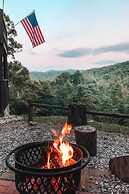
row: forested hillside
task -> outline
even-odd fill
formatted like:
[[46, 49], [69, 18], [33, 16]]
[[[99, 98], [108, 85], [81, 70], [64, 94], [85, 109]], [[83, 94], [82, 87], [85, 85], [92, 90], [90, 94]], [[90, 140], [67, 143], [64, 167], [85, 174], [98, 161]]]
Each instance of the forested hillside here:
[[[100, 79], [107, 79], [116, 74], [117, 75], [119, 74], [121, 77], [122, 79], [123, 75], [128, 75], [129, 73], [129, 62], [127, 61], [128, 62], [119, 63], [108, 66], [107, 66], [100, 68], [93, 68], [89, 70], [78, 70], [82, 73], [84, 77], [85, 78], [91, 76], [92, 78], [93, 74], [95, 76], [97, 80]], [[43, 80], [43, 81], [47, 80], [51, 81], [53, 80], [60, 75], [65, 72], [67, 72], [71, 74], [75, 73], [77, 70], [67, 69], [69, 70], [58, 70], [60, 71], [52, 70], [44, 72], [35, 71], [31, 71], [30, 74], [31, 79], [36, 80]]]
[[[9, 16], [4, 16], [7, 28], [8, 40], [9, 44], [8, 51], [8, 56], [12, 57], [12, 61], [8, 63], [9, 78], [8, 82], [9, 86], [10, 112], [12, 114], [27, 114], [28, 100], [42, 103], [58, 105], [67, 106], [72, 102], [78, 103], [82, 103], [86, 105], [88, 110], [104, 111], [109, 112], [129, 113], [129, 61], [101, 68], [97, 68], [84, 71], [73, 70], [61, 71], [50, 71], [46, 73], [37, 73], [33, 72], [34, 78], [26, 67], [15, 59], [15, 53], [22, 49], [22, 45], [15, 40], [17, 33], [14, 27], [14, 22], [10, 21]], [[36, 109], [34, 114], [41, 115], [56, 115], [63, 114], [59, 111], [55, 110], [51, 110], [41, 109], [43, 110]], [[119, 122], [123, 125], [123, 119]], [[35, 76], [38, 75], [38, 77]]]
[[[54, 84], [54, 88], [56, 88], [55, 92], [56, 90], [58, 97], [60, 92], [63, 93], [58, 88], [60, 84], [60, 88], [61, 86], [61, 82], [63, 86], [65, 92], [65, 94], [68, 90], [69, 94], [62, 96], [62, 100], [65, 100], [65, 105], [67, 102], [74, 101], [79, 101], [83, 103], [87, 104], [87, 107], [97, 110], [107, 111], [114, 112], [128, 113], [129, 111], [129, 61], [125, 62], [119, 63], [112, 65], [100, 68], [96, 68], [88, 70], [77, 71], [63, 72], [64, 73], [54, 71], [50, 73], [52, 73], [52, 77], [47, 76], [47, 80], [53, 80], [52, 83]], [[76, 80], [78, 80], [78, 83], [74, 84], [73, 77], [76, 77]], [[80, 76], [83, 77], [83, 81], [80, 81]], [[43, 75], [43, 79], [46, 78], [44, 77], [45, 73], [39, 75]], [[61, 80], [59, 81], [57, 85], [57, 80]], [[60, 97], [57, 101], [59, 102]], [[48, 75], [48, 72], [45, 74]]]
[[44, 80], [42, 81], [48, 80], [52, 81], [53, 80], [58, 76], [62, 74], [64, 72], [68, 72], [72, 74], [73, 73], [78, 70], [72, 70], [68, 69], [70, 70], [58, 70], [60, 71], [52, 70], [44, 72], [32, 71], [31, 70], [30, 75], [31, 79], [36, 80]]
[[93, 91], [94, 95], [97, 99], [97, 105], [99, 106], [98, 109], [104, 111], [111, 111], [124, 113], [128, 113], [129, 111], [129, 102], [128, 104], [129, 98], [129, 61], [125, 62], [109, 66], [98, 69], [94, 69], [86, 71], [83, 75], [85, 79], [85, 84], [91, 85], [91, 90]]
[[[69, 72], [64, 72], [57, 76], [56, 72], [51, 72], [56, 74], [55, 79], [51, 80], [53, 81], [47, 80], [43, 81], [42, 79], [37, 81], [30, 78], [30, 75], [26, 68], [24, 67], [16, 61], [14, 63], [10, 63], [9, 67], [12, 74], [9, 75], [10, 81], [10, 97], [11, 101], [10, 105], [12, 113], [19, 114], [25, 114], [27, 109], [27, 100], [30, 99], [42, 103], [58, 105], [66, 106], [73, 102], [86, 104], [88, 110], [104, 111], [109, 112], [129, 113], [129, 61], [101, 68], [88, 70], [80, 72], [81, 71]], [[55, 110], [51, 111], [45, 110], [37, 110], [36, 114], [48, 115], [53, 114], [61, 114]]]

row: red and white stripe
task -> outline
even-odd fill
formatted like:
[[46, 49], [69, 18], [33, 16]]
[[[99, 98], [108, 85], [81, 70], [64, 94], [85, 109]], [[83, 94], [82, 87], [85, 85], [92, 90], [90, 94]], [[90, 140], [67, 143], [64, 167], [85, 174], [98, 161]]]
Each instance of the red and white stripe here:
[[39, 26], [37, 26], [33, 28], [28, 19], [29, 18], [26, 18], [21, 21], [21, 22], [29, 37], [32, 43], [33, 47], [35, 47], [39, 45], [40, 44], [44, 43], [45, 41], [43, 35]]

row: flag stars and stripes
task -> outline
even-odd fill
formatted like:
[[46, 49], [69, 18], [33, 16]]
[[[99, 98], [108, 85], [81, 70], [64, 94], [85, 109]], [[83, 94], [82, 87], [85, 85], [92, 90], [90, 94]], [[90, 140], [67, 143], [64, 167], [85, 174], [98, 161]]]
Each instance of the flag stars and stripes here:
[[38, 45], [43, 43], [45, 42], [44, 37], [38, 24], [35, 14], [35, 12], [34, 12], [22, 20], [21, 21], [21, 22], [29, 37], [32, 43], [33, 47], [39, 46]]

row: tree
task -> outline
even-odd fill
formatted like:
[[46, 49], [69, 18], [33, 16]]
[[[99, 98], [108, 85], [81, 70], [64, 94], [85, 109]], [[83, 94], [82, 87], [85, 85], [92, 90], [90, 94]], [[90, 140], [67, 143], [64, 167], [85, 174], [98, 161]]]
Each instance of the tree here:
[[11, 21], [8, 15], [4, 14], [5, 23], [7, 31], [8, 47], [8, 56], [11, 56], [14, 60], [15, 58], [15, 54], [16, 52], [20, 52], [22, 49], [22, 44], [18, 43], [15, 39], [17, 35], [17, 33], [15, 29], [15, 27], [13, 21]]
[[10, 85], [12, 85], [16, 87], [19, 92], [23, 86], [24, 88], [25, 86], [25, 84], [29, 79], [30, 81], [29, 70], [25, 67], [19, 62], [15, 60], [14, 62], [10, 62], [8, 65], [8, 73], [9, 81]]
[[22, 49], [22, 44], [18, 43], [15, 39], [17, 35], [14, 24], [10, 19], [8, 15], [4, 15], [5, 22], [7, 30], [8, 46], [8, 56], [12, 57], [9, 59], [11, 60], [8, 64], [8, 72], [9, 82], [9, 86], [10, 108], [10, 112], [13, 114], [25, 114], [27, 110], [27, 101], [28, 99], [37, 100], [38, 96], [38, 92], [40, 91], [40, 86], [39, 82], [36, 82], [30, 79], [29, 70], [20, 63], [19, 61], [15, 60], [15, 54], [16, 52], [20, 52]]
[[9, 79], [10, 103], [10, 109], [12, 114], [22, 114], [26, 112], [27, 110], [27, 101], [29, 98], [32, 99], [36, 99], [37, 95], [35, 93], [37, 92], [36, 87], [34, 89], [34, 87], [36, 84], [30, 79], [29, 72], [26, 67], [23, 66], [20, 62], [16, 61], [12, 62], [11, 61], [8, 65], [8, 70], [9, 74], [8, 75]]
[[39, 81], [40, 86], [40, 90], [38, 94], [39, 95], [38, 100], [39, 98], [40, 103], [48, 104], [52, 104], [53, 100], [52, 101], [53, 96], [51, 86], [49, 81]]
[[76, 87], [78, 84], [82, 84], [83, 83], [84, 85], [84, 79], [82, 73], [79, 73], [81, 72], [77, 70], [73, 75], [72, 78], [73, 76], [73, 83]]
[[58, 87], [59, 85], [59, 87], [63, 85], [64, 85], [64, 84], [68, 79], [70, 83], [71, 81], [72, 83], [72, 77], [70, 73], [66, 72], [63, 73], [56, 78], [55, 83], [56, 87]]

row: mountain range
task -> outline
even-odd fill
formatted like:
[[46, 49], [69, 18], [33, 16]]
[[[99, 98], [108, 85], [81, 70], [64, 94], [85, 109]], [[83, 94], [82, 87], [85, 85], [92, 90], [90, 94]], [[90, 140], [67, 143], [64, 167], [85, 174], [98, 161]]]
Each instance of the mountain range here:
[[[126, 62], [118, 63], [111, 65], [99, 68], [94, 68], [86, 70], [79, 70], [82, 74], [83, 74], [84, 78], [89, 78], [87, 77], [91, 76], [89, 77], [94, 76], [99, 79], [100, 77], [104, 79], [108, 79], [112, 76], [110, 75], [121, 75], [119, 76], [124, 77], [128, 75], [129, 75], [129, 61], [124, 61]], [[30, 75], [31, 79], [36, 80], [40, 80], [44, 81], [47, 80], [51, 81], [53, 80], [64, 72], [68, 72], [68, 73], [72, 74], [77, 71], [77, 70], [71, 69], [67, 69], [69, 70], [52, 70], [44, 72], [42, 72], [34, 71], [30, 72]]]

